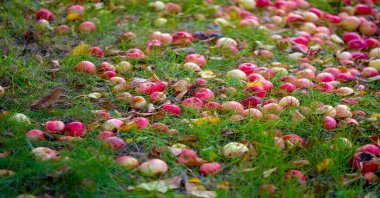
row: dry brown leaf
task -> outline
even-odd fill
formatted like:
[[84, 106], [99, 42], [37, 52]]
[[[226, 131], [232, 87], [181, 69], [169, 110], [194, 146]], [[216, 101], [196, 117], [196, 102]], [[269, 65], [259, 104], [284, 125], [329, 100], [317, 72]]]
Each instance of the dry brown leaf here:
[[58, 60], [55, 60], [51, 61], [51, 68], [56, 69], [57, 69], [61, 68], [60, 64]]
[[110, 50], [105, 50], [104, 54], [105, 54], [106, 57], [115, 56], [122, 56], [126, 54], [126, 52], [121, 50], [115, 49], [108, 49]]
[[196, 166], [198, 167], [207, 162], [207, 161], [201, 158], [197, 157], [196, 158], [186, 159], [186, 165], [191, 166]]
[[221, 191], [226, 191], [230, 188], [231, 184], [229, 182], [225, 181], [222, 182], [217, 185], [217, 189]]
[[56, 89], [52, 92], [46, 96], [45, 96], [38, 100], [34, 102], [31, 106], [32, 108], [37, 109], [42, 108], [46, 108], [52, 106], [56, 105], [55, 104], [58, 100], [63, 94], [65, 90], [63, 89], [57, 88], [59, 89]]
[[112, 93], [122, 92], [123, 91], [127, 91], [132, 88], [132, 86], [128, 84], [119, 84], [113, 87], [115, 88], [112, 89]]
[[239, 122], [247, 118], [243, 116], [238, 114], [234, 114], [236, 115], [231, 116], [228, 120], [232, 122]]
[[201, 185], [188, 182], [185, 183], [185, 188], [188, 195], [195, 197], [206, 198], [213, 198], [217, 196], [216, 192], [214, 191], [207, 191], [205, 187]]
[[0, 169], [0, 177], [6, 176], [10, 176], [15, 174], [15, 172], [11, 170]]
[[179, 101], [182, 101], [183, 97], [185, 96], [188, 91], [186, 90], [181, 91], [179, 94], [177, 94], [175, 98]]
[[11, 153], [12, 152], [6, 151], [1, 153], [0, 154], [0, 158], [4, 158], [8, 157]]
[[378, 198], [378, 194], [377, 196], [376, 192], [369, 192], [363, 197], [366, 198]]
[[176, 92], [180, 92], [189, 90], [190, 86], [190, 82], [188, 80], [184, 79], [177, 81], [172, 87]]
[[224, 135], [230, 135], [238, 133], [233, 130], [229, 129], [224, 129], [224, 131], [223, 129], [221, 133]]
[[97, 121], [90, 123], [88, 126], [88, 130], [91, 131], [92, 131], [100, 127], [101, 125], [102, 124], [98, 121]]
[[343, 73], [347, 73], [351, 71], [346, 67], [344, 66], [339, 66], [337, 68]]
[[35, 54], [35, 59], [41, 64], [45, 63], [44, 62], [42, 56], [38, 54]]
[[292, 122], [300, 122], [304, 120], [305, 118], [306, 117], [302, 115], [299, 111], [295, 110], [296, 111], [293, 111], [291, 115], [292, 119]]
[[150, 81], [155, 82], [159, 82], [160, 80], [156, 74], [154, 72], [151, 77], [149, 79]]
[[151, 118], [154, 120], [152, 121], [156, 121], [164, 119], [166, 116], [167, 118], [167, 113], [163, 111], [160, 111], [150, 117]]
[[127, 131], [131, 129], [133, 129], [137, 127], [137, 123], [133, 121], [128, 122], [124, 123], [123, 123], [119, 129], [119, 131], [123, 131], [123, 132]]

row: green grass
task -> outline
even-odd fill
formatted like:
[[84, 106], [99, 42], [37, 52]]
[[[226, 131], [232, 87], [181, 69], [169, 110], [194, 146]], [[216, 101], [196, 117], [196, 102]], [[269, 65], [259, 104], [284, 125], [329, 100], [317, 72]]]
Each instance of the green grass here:
[[[153, 31], [167, 32], [172, 33], [179, 30], [186, 30], [190, 32], [209, 30], [213, 21], [215, 10], [200, 0], [174, 1], [182, 5], [183, 14], [168, 16], [168, 24], [163, 27], [153, 27], [153, 21], [159, 16], [144, 3], [130, 3], [114, 0], [113, 4], [117, 9], [104, 9], [96, 10], [93, 3], [86, 3], [85, 20], [96, 22], [97, 30], [89, 35], [81, 35], [75, 31], [80, 22], [65, 22], [63, 8], [72, 2], [63, 0], [61, 4], [47, 4], [37, 1], [3, 1], [0, 5], [1, 13], [0, 42], [2, 46], [0, 60], [0, 85], [6, 88], [6, 95], [0, 99], [0, 110], [15, 113], [23, 113], [31, 119], [31, 125], [9, 121], [9, 115], [0, 115], [0, 152], [10, 152], [10, 157], [0, 158], [0, 168], [15, 171], [14, 175], [0, 177], [0, 197], [14, 197], [20, 194], [25, 194], [73, 197], [148, 197], [167, 196], [153, 192], [129, 191], [128, 187], [157, 179], [144, 177], [137, 170], [129, 171], [117, 165], [114, 160], [117, 156], [138, 153], [148, 154], [152, 149], [171, 145], [178, 142], [179, 138], [196, 136], [198, 140], [193, 142], [185, 142], [197, 151], [201, 157], [207, 160], [220, 162], [224, 168], [221, 175], [207, 177], [200, 175], [197, 168], [189, 168], [175, 162], [175, 157], [166, 151], [161, 151], [161, 158], [168, 163], [169, 171], [159, 179], [165, 179], [187, 173], [188, 177], [198, 177], [206, 188], [217, 191], [219, 197], [273, 197], [344, 197], [363, 196], [370, 192], [375, 192], [379, 195], [380, 184], [366, 184], [362, 179], [347, 185], [342, 185], [342, 176], [353, 173], [348, 163], [356, 147], [370, 143], [369, 137], [379, 133], [378, 123], [363, 122], [359, 127], [345, 127], [329, 131], [322, 129], [322, 116], [313, 114], [305, 115], [305, 121], [290, 124], [292, 108], [280, 114], [282, 120], [275, 123], [261, 120], [244, 120], [238, 123], [227, 120], [232, 114], [219, 112], [221, 123], [189, 126], [181, 121], [184, 119], [200, 118], [200, 112], [185, 107], [180, 117], [168, 117], [160, 121], [179, 131], [180, 135], [174, 136], [155, 132], [149, 128], [142, 130], [132, 129], [119, 135], [124, 139], [133, 140], [123, 152], [115, 152], [104, 146], [96, 137], [101, 127], [88, 132], [82, 141], [65, 142], [51, 141], [28, 141], [24, 133], [33, 128], [43, 129], [42, 123], [55, 119], [67, 122], [77, 120], [89, 124], [95, 121], [91, 111], [104, 108], [99, 102], [79, 96], [95, 92], [93, 88], [103, 88], [104, 98], [114, 105], [111, 109], [117, 111], [125, 117], [130, 109], [127, 104], [117, 101], [114, 94], [106, 94], [113, 88], [107, 81], [99, 77], [76, 73], [74, 67], [81, 60], [89, 60], [96, 65], [106, 60], [117, 64], [121, 59], [112, 57], [98, 58], [71, 55], [70, 51], [81, 42], [94, 46], [124, 50], [137, 47], [143, 50]], [[238, 89], [237, 93], [225, 99], [216, 98], [217, 102], [232, 100], [241, 101], [247, 96], [244, 92], [245, 85], [235, 79], [225, 79], [224, 74], [243, 62], [253, 61], [260, 66], [268, 66], [270, 62], [277, 61], [297, 68], [299, 63], [288, 58], [287, 54], [277, 48], [273, 50], [275, 57], [269, 61], [253, 56], [252, 49], [257, 47], [257, 40], [266, 45], [275, 45], [268, 32], [254, 28], [222, 28], [222, 34], [240, 41], [245, 41], [248, 47], [236, 57], [220, 60], [209, 60], [204, 69], [221, 74], [219, 78], [226, 80], [225, 84], [212, 79], [207, 88], [214, 89], [224, 86], [233, 86]], [[185, 71], [177, 65], [182, 64], [185, 54], [178, 54], [174, 46], [168, 45], [163, 53], [150, 56], [146, 63], [133, 62], [133, 73], [123, 76], [127, 79], [133, 77], [150, 78], [150, 72], [138, 68], [144, 64], [155, 66], [154, 72], [164, 81], [174, 81], [189, 77], [191, 81], [199, 77], [197, 73]], [[56, 14], [56, 21], [50, 25], [67, 24], [74, 29], [68, 35], [56, 36], [53, 31], [36, 33], [35, 39], [27, 40], [24, 35], [27, 30], [34, 30], [34, 13], [41, 8], [48, 8]], [[251, 158], [240, 158], [227, 159], [222, 156], [221, 146], [233, 141], [239, 142], [244, 140], [252, 142], [257, 155]], [[305, 149], [282, 150], [274, 146], [274, 129], [281, 130], [283, 134], [297, 134], [307, 141]], [[340, 103], [340, 96], [310, 90], [309, 94], [294, 93], [303, 106], [315, 107], [316, 101], [334, 106]], [[65, 88], [68, 98], [60, 99], [54, 109], [45, 109], [33, 110], [29, 108], [31, 103], [58, 87]], [[378, 81], [369, 83], [367, 93], [357, 106], [353, 106], [352, 110], [361, 109], [369, 114], [380, 113], [379, 98], [372, 93], [380, 88]], [[39, 146], [49, 147], [60, 152], [68, 160], [37, 161], [30, 150]], [[307, 182], [301, 185], [295, 181], [285, 182], [284, 173], [290, 169], [300, 169], [307, 177]], [[220, 52], [210, 53], [210, 47], [214, 45], [195, 43], [191, 46], [196, 52], [208, 56], [221, 56]], [[126, 31], [134, 32], [138, 38], [128, 43], [116, 43], [119, 34]], [[274, 184], [279, 190], [273, 195], [258, 193], [262, 184]], [[331, 159], [331, 165], [326, 171], [318, 172], [316, 166], [326, 158]], [[51, 60], [58, 60], [62, 68], [53, 75], [48, 71]], [[167, 197], [186, 197], [184, 188], [169, 191]], [[319, 8], [332, 12], [336, 12], [331, 5], [312, 0]], [[338, 144], [340, 137], [345, 137], [352, 141], [353, 149]], [[312, 164], [302, 167], [291, 164], [294, 160], [308, 160]], [[229, 190], [218, 190], [217, 185], [225, 181], [230, 182]], [[128, 21], [126, 25], [116, 26], [114, 21], [126, 17]], [[195, 20], [193, 14], [204, 13], [207, 19], [200, 21]], [[263, 178], [263, 172], [272, 168], [278, 169], [268, 177]], [[324, 47], [326, 54], [325, 58], [333, 57], [333, 50]], [[281, 83], [277, 75], [272, 81], [276, 90]], [[319, 63], [313, 63], [319, 72], [326, 66]], [[41, 55], [44, 62], [40, 64], [35, 57], [36, 53]], [[221, 132], [227, 128], [236, 132], [228, 135]], [[215, 1], [222, 5], [231, 5], [229, 1]], [[268, 93], [267, 98], [277, 97], [274, 92]], [[331, 150], [331, 144], [338, 145], [339, 149]], [[173, 96], [172, 90], [167, 89], [168, 96]], [[285, 34], [294, 35], [295, 31], [291, 30]], [[9, 27], [5, 27], [5, 21], [10, 21]], [[140, 156], [139, 161], [143, 162], [146, 158]]]

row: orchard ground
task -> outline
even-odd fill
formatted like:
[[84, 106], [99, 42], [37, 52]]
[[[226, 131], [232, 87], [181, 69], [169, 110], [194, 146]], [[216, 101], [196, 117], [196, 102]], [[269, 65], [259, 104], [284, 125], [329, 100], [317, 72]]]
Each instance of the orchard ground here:
[[[0, 197], [14, 197], [21, 194], [30, 194], [40, 197], [119, 197], [123, 196], [138, 197], [187, 197], [189, 193], [184, 184], [190, 182], [204, 187], [209, 191], [215, 191], [218, 197], [240, 196], [245, 197], [267, 196], [286, 197], [363, 197], [369, 193], [380, 195], [380, 186], [378, 182], [370, 184], [350, 166], [350, 160], [357, 148], [366, 144], [374, 144], [373, 137], [379, 137], [379, 121], [362, 120], [359, 125], [348, 125], [329, 130], [322, 126], [324, 115], [310, 112], [301, 122], [292, 122], [292, 114], [298, 107], [285, 108], [278, 115], [282, 120], [265, 122], [261, 119], [244, 119], [236, 121], [230, 119], [234, 112], [218, 112], [217, 121], [188, 123], [183, 119], [199, 119], [202, 112], [190, 107], [184, 107], [175, 99], [176, 95], [171, 87], [176, 81], [187, 78], [191, 82], [200, 77], [199, 73], [185, 70], [181, 67], [189, 50], [207, 56], [207, 63], [203, 69], [213, 71], [220, 80], [208, 79], [206, 88], [217, 90], [232, 86], [238, 91], [222, 99], [217, 92], [215, 101], [222, 103], [229, 101], [242, 101], [249, 96], [245, 91], [246, 82], [225, 74], [245, 62], [252, 62], [261, 67], [266, 67], [275, 61], [288, 66], [289, 74], [301, 64], [289, 56], [272, 37], [273, 32], [251, 26], [239, 27], [239, 19], [230, 19], [230, 24], [222, 27], [216, 25], [214, 5], [229, 6], [232, 1], [214, 0], [213, 5], [206, 4], [203, 0], [173, 1], [183, 8], [179, 14], [162, 15], [168, 22], [160, 27], [156, 20], [160, 12], [155, 11], [145, 2], [113, 0], [99, 3], [86, 2], [84, 20], [66, 21], [66, 7], [75, 4], [71, 1], [14, 1], [0, 2], [1, 36], [0, 85], [5, 88], [5, 95], [0, 98], [0, 151], [1, 155], [0, 169], [13, 171], [14, 174], [4, 173], [0, 176]], [[128, 80], [137, 77], [147, 79], [155, 73], [158, 78], [169, 83], [165, 92], [172, 103], [181, 106], [183, 112], [178, 116], [167, 116], [159, 121], [177, 130], [179, 134], [171, 134], [154, 131], [151, 127], [156, 121], [150, 118], [150, 126], [144, 129], [131, 128], [116, 134], [128, 144], [121, 150], [115, 150], [104, 144], [97, 136], [103, 129], [102, 123], [93, 112], [102, 108], [116, 118], [129, 116], [132, 109], [129, 102], [120, 101], [112, 91], [114, 85], [99, 76], [76, 72], [75, 65], [81, 61], [90, 61], [96, 65], [105, 61], [116, 64], [123, 60], [129, 61], [132, 66], [131, 72], [121, 76]], [[213, 48], [214, 44], [204, 43], [196, 40], [189, 46], [164, 45], [160, 52], [149, 56], [143, 62], [117, 56], [96, 57], [73, 53], [73, 49], [82, 44], [101, 47], [106, 54], [113, 50], [126, 51], [133, 48], [145, 49], [153, 31], [173, 33], [177, 31], [197, 32], [196, 31], [220, 30], [220, 34], [238, 41], [238, 55], [230, 56]], [[83, 140], [65, 141], [46, 140], [30, 141], [25, 134], [32, 129], [45, 130], [43, 124], [51, 120], [59, 120], [65, 123], [76, 121], [85, 123], [88, 130]], [[223, 166], [220, 174], [204, 176], [197, 166], [187, 166], [177, 162], [177, 157], [165, 149], [177, 143], [181, 143], [195, 150], [202, 159], [209, 162], [218, 162]], [[168, 171], [160, 177], [144, 177], [138, 169], [130, 170], [117, 164], [116, 159], [124, 154], [138, 158], [140, 164], [149, 159], [160, 158], [168, 164]], [[380, 109], [379, 95], [374, 94], [380, 90], [379, 80], [362, 82], [366, 90], [355, 96], [360, 99], [356, 105], [350, 106], [351, 110], [363, 110], [368, 118], [379, 117]], [[302, 106], [308, 107], [314, 112], [320, 103], [335, 106], [342, 103], [342, 97], [332, 93], [326, 93], [307, 88], [307, 92], [297, 91], [290, 94], [299, 100]], [[50, 10], [56, 16], [49, 26], [54, 27], [64, 24], [71, 28], [67, 34], [59, 35], [52, 29], [36, 30], [36, 12], [43, 8]], [[342, 65], [336, 59], [336, 49], [322, 45], [321, 52], [311, 63], [319, 73], [328, 66], [337, 67]], [[181, 186], [163, 193], [138, 189], [139, 184], [181, 176]], [[275, 136], [279, 129], [283, 135], [296, 134], [305, 140], [305, 146], [283, 149], [275, 145]], [[65, 90], [64, 96], [57, 101], [54, 107], [42, 108], [30, 108], [33, 102], [47, 95], [57, 88]], [[244, 156], [224, 157], [222, 147], [231, 142], [241, 142], [250, 148]], [[38, 147], [47, 147], [58, 151], [61, 157], [53, 160], [38, 160], [31, 151]], [[338, 13], [345, 7], [344, 3], [330, 3], [320, 0], [312, 0], [313, 6], [330, 13]], [[262, 101], [272, 98], [281, 99], [276, 91], [282, 83], [279, 74], [270, 79], [275, 91], [268, 91]], [[82, 21], [93, 21], [97, 29], [91, 34], [81, 34], [77, 30]], [[261, 44], [276, 47], [271, 50], [274, 56], [270, 59], [256, 55], [253, 51], [260, 48]], [[296, 179], [285, 179], [285, 173], [290, 170], [299, 170], [307, 177], [304, 183]], [[297, 36], [296, 29], [286, 26], [276, 30], [285, 37]], [[16, 112], [24, 114], [32, 120], [30, 124], [11, 119]], [[120, 41], [119, 36], [125, 32], [133, 32], [137, 37], [129, 41]], [[259, 192], [263, 184], [272, 184], [278, 189], [272, 193]], [[265, 17], [265, 9], [252, 11], [258, 18]], [[339, 86], [353, 88], [358, 81], [351, 81]], [[98, 99], [86, 96], [97, 91], [103, 96]], [[132, 96], [142, 95], [149, 102], [149, 94], [138, 94], [132, 89]], [[340, 138], [347, 138], [353, 145], [348, 147]], [[52, 60], [58, 60], [59, 66], [51, 64]], [[137, 111], [147, 112], [147, 107]], [[204, 18], [195, 14], [204, 14]]]

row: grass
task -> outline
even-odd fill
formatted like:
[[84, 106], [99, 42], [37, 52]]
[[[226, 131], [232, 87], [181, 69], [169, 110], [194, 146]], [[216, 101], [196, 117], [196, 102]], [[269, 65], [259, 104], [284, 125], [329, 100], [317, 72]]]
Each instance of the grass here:
[[[348, 163], [356, 147], [370, 143], [369, 136], [378, 135], [379, 129], [373, 124], [365, 122], [358, 127], [345, 127], [330, 131], [324, 130], [321, 125], [322, 116], [313, 114], [307, 115], [305, 120], [299, 123], [290, 123], [292, 109], [281, 114], [282, 120], [276, 123], [253, 120], [244, 120], [238, 123], [227, 120], [233, 114], [219, 113], [221, 123], [188, 126], [181, 120], [199, 118], [200, 112], [188, 108], [178, 117], [168, 117], [160, 121], [181, 132], [176, 136], [154, 132], [149, 128], [142, 130], [133, 129], [119, 136], [131, 141], [122, 153], [115, 152], [104, 146], [96, 137], [102, 128], [92, 130], [84, 137], [84, 141], [63, 142], [53, 141], [43, 141], [31, 142], [25, 137], [25, 132], [34, 128], [43, 129], [42, 123], [55, 119], [67, 122], [75, 120], [90, 124], [94, 121], [91, 111], [106, 107], [92, 99], [79, 97], [94, 92], [94, 88], [104, 88], [102, 92], [113, 106], [108, 106], [116, 116], [118, 110], [125, 117], [130, 109], [127, 104], [117, 101], [113, 94], [105, 95], [113, 87], [100, 77], [76, 73], [73, 66], [81, 60], [90, 60], [96, 65], [104, 61], [119, 62], [121, 58], [96, 58], [85, 56], [73, 56], [69, 52], [81, 42], [104, 49], [108, 47], [123, 50], [135, 47], [143, 49], [153, 30], [172, 33], [178, 30], [186, 30], [190, 32], [210, 30], [215, 11], [212, 7], [204, 5], [201, 0], [173, 1], [182, 5], [183, 11], [181, 15], [168, 16], [168, 24], [163, 27], [153, 27], [153, 21], [159, 16], [143, 3], [128, 3], [120, 1], [111, 1], [116, 9], [95, 9], [94, 3], [86, 3], [85, 19], [96, 22], [97, 30], [91, 35], [81, 35], [75, 31], [79, 22], [68, 23], [74, 30], [67, 35], [57, 36], [52, 32], [37, 33], [34, 39], [25, 39], [25, 32], [34, 29], [34, 13], [41, 8], [47, 8], [55, 13], [57, 19], [53, 25], [66, 23], [63, 19], [66, 15], [61, 10], [72, 1], [61, 1], [58, 5], [44, 2], [16, 0], [1, 2], [1, 21], [0, 42], [2, 46], [0, 60], [0, 85], [7, 87], [5, 96], [0, 99], [0, 110], [12, 113], [23, 113], [31, 119], [31, 124], [20, 124], [9, 120], [9, 115], [1, 115], [0, 120], [0, 153], [10, 152], [10, 156], [0, 159], [0, 168], [15, 171], [14, 175], [0, 177], [0, 197], [14, 197], [20, 194], [47, 195], [55, 197], [117, 197], [121, 196], [136, 197], [186, 197], [183, 189], [169, 191], [166, 195], [153, 192], [129, 191], [129, 187], [156, 179], [142, 177], [137, 170], [129, 171], [117, 165], [113, 160], [118, 156], [135, 152], [148, 154], [152, 149], [171, 145], [178, 142], [180, 138], [195, 136], [197, 140], [181, 142], [192, 146], [204, 160], [221, 162], [224, 168], [222, 175], [207, 177], [200, 175], [197, 168], [189, 168], [175, 162], [175, 157], [163, 151], [161, 156], [168, 164], [170, 171], [160, 178], [169, 178], [187, 173], [188, 177], [198, 177], [206, 188], [217, 191], [219, 197], [257, 197], [261, 196], [292, 197], [343, 197], [363, 196], [370, 192], [375, 192], [379, 196], [379, 184], [367, 184], [361, 179], [345, 186], [342, 177], [353, 172]], [[287, 57], [287, 53], [277, 49], [273, 50], [275, 57], [270, 61], [253, 56], [251, 48], [256, 47], [258, 40], [267, 45], [275, 44], [267, 31], [251, 28], [225, 28], [221, 31], [225, 36], [246, 42], [248, 48], [241, 51], [238, 57], [220, 60], [210, 59], [205, 69], [222, 74], [236, 67], [243, 61], [253, 61], [260, 66], [268, 66], [270, 62], [276, 61], [296, 67], [297, 63]], [[173, 46], [168, 46], [163, 54], [150, 56], [146, 64], [154, 65], [157, 76], [166, 81], [188, 78], [192, 81], [200, 75], [183, 70], [177, 65], [182, 63], [185, 54], [178, 54]], [[250, 141], [257, 153], [253, 158], [240, 158], [227, 159], [222, 156], [221, 147], [231, 141]], [[306, 149], [292, 149], [284, 151], [274, 146], [274, 129], [281, 130], [283, 134], [297, 134], [307, 140]], [[31, 103], [59, 87], [65, 88], [69, 97], [60, 100], [55, 108], [34, 110], [29, 108]], [[311, 90], [309, 94], [294, 93], [304, 106], [314, 107], [316, 101], [334, 106], [340, 103], [341, 97]], [[351, 109], [361, 109], [371, 114], [380, 112], [379, 98], [374, 97], [373, 91], [380, 89], [379, 82], [372, 82], [367, 94], [361, 97], [363, 101]], [[44, 146], [57, 150], [69, 160], [37, 161], [30, 150], [39, 146]], [[239, 92], [226, 99], [215, 99], [219, 102], [230, 100], [240, 101], [245, 98], [244, 85], [235, 79], [226, 79], [226, 84], [211, 80], [208, 88], [213, 89], [222, 86], [235, 86]], [[300, 169], [307, 177], [307, 182], [301, 186], [297, 181], [284, 182], [284, 173], [290, 169]], [[150, 78], [150, 73], [143, 69], [138, 68], [142, 63], [133, 62], [134, 72], [123, 77], [127, 78], [135, 77]], [[138, 38], [128, 43], [116, 43], [118, 34], [126, 31], [134, 32]], [[220, 56], [220, 54], [211, 54], [208, 45], [195, 43], [191, 46], [196, 52], [212, 56]], [[273, 195], [258, 193], [262, 184], [274, 184], [279, 190]], [[61, 67], [54, 75], [48, 71], [51, 60], [59, 60]], [[331, 159], [331, 164], [327, 170], [318, 173], [317, 165], [327, 158]], [[340, 137], [345, 137], [352, 141], [354, 148], [348, 148], [338, 144]], [[322, 9], [335, 12], [329, 4], [313, 0]], [[308, 160], [312, 164], [302, 167], [291, 164], [297, 160]], [[206, 19], [202, 21], [195, 21], [192, 16], [198, 13], [206, 14]], [[268, 177], [264, 178], [263, 172], [272, 168], [278, 168]], [[218, 185], [226, 181], [230, 184], [227, 190], [219, 189]], [[116, 26], [114, 21], [124, 19], [128, 20], [125, 25]], [[279, 78], [275, 77], [272, 81], [276, 89], [280, 84]], [[326, 57], [333, 57], [332, 49], [326, 49]], [[236, 132], [228, 135], [221, 132], [228, 129]], [[37, 53], [44, 59], [42, 64], [35, 57]], [[230, 1], [214, 1], [222, 5], [228, 5]], [[315, 63], [319, 72], [325, 65]], [[272, 91], [266, 98], [277, 97]], [[338, 145], [339, 149], [331, 149], [332, 144]], [[169, 89], [167, 95], [173, 95]], [[294, 30], [286, 34], [294, 34]]]

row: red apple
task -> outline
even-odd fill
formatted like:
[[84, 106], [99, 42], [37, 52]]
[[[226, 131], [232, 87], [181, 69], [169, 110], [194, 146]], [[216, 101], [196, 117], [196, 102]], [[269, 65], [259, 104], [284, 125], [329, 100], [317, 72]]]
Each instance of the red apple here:
[[211, 163], [205, 163], [200, 166], [200, 173], [206, 175], [214, 175], [218, 174], [222, 171], [222, 167], [219, 163], [213, 162], [209, 162]]
[[46, 130], [50, 132], [57, 133], [62, 133], [65, 129], [65, 124], [61, 121], [48, 121], [45, 125]]
[[141, 173], [145, 176], [151, 177], [155, 177], [160, 176], [166, 173], [168, 169], [168, 167], [166, 163], [162, 160], [158, 159], [152, 159], [141, 164], [138, 168]]
[[79, 122], [75, 122], [77, 121], [73, 122], [72, 122], [66, 125], [66, 129], [67, 135], [75, 137], [75, 136], [79, 136], [80, 137], [85, 135], [87, 130], [85, 125], [83, 123]]

